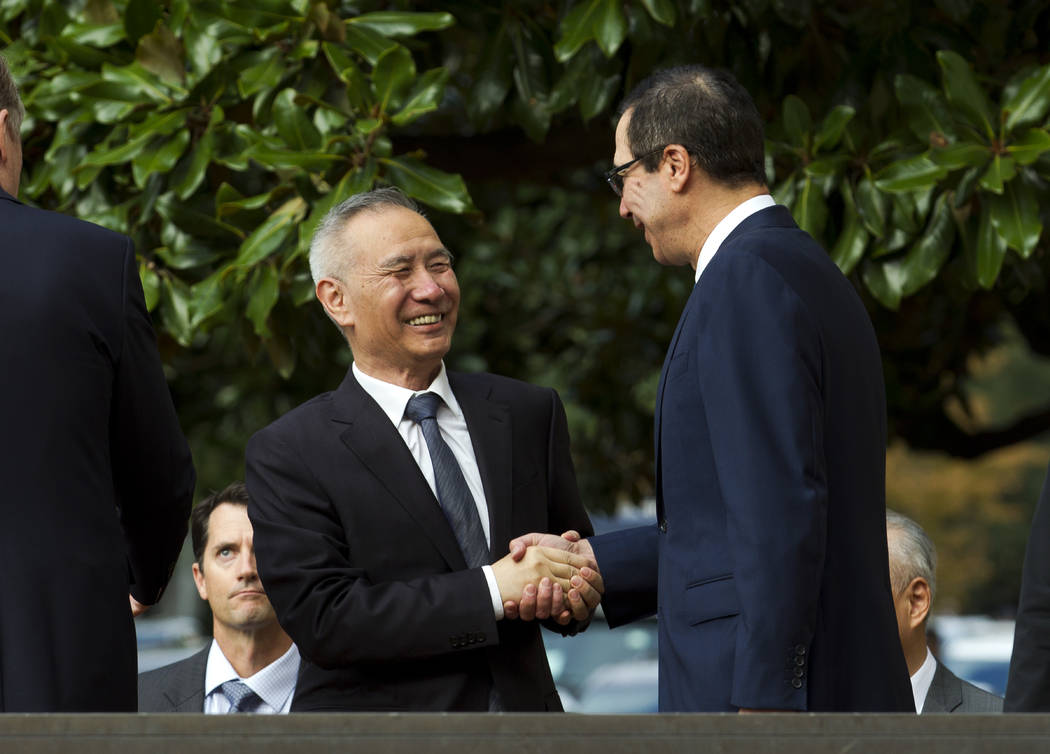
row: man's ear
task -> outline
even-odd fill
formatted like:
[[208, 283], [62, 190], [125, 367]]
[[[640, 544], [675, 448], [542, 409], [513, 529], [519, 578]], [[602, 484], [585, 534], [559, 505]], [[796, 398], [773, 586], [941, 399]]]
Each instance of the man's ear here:
[[672, 190], [678, 192], [684, 188], [694, 168], [690, 154], [682, 145], [672, 144], [665, 147], [662, 164], [668, 172]]
[[315, 287], [316, 296], [330, 317], [342, 327], [353, 327], [354, 319], [349, 297], [344, 286], [340, 281], [329, 278], [322, 278]]
[[909, 611], [909, 624], [915, 629], [925, 621], [930, 611], [932, 602], [929, 584], [923, 577], [916, 577], [907, 587]]
[[198, 592], [201, 599], [207, 601], [208, 598], [206, 584], [203, 572], [198, 562], [194, 562], [192, 565], [192, 571], [195, 584]]
[[11, 125], [10, 110], [6, 109], [0, 109], [0, 164], [10, 159], [10, 151], [13, 146], [13, 138], [11, 132]]

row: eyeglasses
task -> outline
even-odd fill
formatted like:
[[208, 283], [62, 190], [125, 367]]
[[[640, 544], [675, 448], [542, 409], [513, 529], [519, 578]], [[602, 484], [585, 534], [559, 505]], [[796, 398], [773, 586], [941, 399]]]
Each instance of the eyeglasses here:
[[615, 166], [603, 175], [611, 188], [618, 197], [622, 196], [624, 184], [624, 177], [631, 167], [636, 163], [652, 155], [663, 151], [667, 147], [664, 145], [618, 166]]

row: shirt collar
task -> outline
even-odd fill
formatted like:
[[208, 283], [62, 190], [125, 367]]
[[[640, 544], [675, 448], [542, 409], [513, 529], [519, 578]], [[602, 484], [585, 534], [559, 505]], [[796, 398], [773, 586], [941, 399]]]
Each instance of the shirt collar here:
[[738, 205], [717, 224], [708, 236], [701, 249], [698, 258], [694, 280], [698, 282], [702, 273], [724, 241], [737, 226], [751, 215], [763, 209], [774, 206], [776, 202], [770, 194], [763, 194], [751, 198]]
[[912, 686], [916, 712], [921, 713], [936, 670], [937, 664], [936, 660], [927, 647], [927, 652], [925, 661], [910, 679]]
[[290, 694], [294, 691], [300, 664], [300, 655], [294, 643], [281, 657], [247, 678], [241, 678], [225, 656], [217, 642], [213, 639], [206, 666], [204, 692], [205, 698], [227, 681], [240, 679], [247, 685], [269, 706], [276, 712], [280, 712]]
[[378, 404], [391, 421], [396, 427], [404, 418], [404, 413], [408, 402], [413, 396], [425, 392], [433, 392], [439, 395], [447, 408], [458, 418], [462, 418], [462, 412], [450, 386], [445, 366], [443, 361], [438, 374], [426, 390], [414, 391], [370, 376], [361, 371], [355, 361], [352, 366], [353, 374], [361, 386]]

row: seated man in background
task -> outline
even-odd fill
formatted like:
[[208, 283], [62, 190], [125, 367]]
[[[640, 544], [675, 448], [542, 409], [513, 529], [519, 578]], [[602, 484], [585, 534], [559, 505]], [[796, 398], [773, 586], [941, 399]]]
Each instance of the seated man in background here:
[[243, 483], [237, 482], [201, 501], [191, 513], [191, 532], [194, 556], [193, 575], [200, 597], [209, 603], [213, 617], [213, 640], [209, 646], [185, 660], [139, 675], [139, 710], [143, 712], [201, 712], [212, 714], [251, 712], [270, 714], [289, 712], [301, 662], [297, 649], [279, 624], [258, 577], [253, 546], [253, 530], [247, 515], [248, 494]]
[[934, 657], [927, 647], [927, 622], [936, 585], [936, 552], [933, 544], [923, 529], [912, 519], [887, 509], [887, 531], [890, 577], [901, 642], [912, 683], [916, 713], [979, 713], [1002, 712], [1003, 703], [1001, 698], [957, 677]]

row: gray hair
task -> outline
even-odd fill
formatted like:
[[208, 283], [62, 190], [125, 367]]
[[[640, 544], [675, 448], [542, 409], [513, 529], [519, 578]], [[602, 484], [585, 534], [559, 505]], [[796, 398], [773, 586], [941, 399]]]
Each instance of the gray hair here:
[[312, 277], [315, 285], [323, 278], [342, 279], [349, 263], [349, 255], [346, 248], [341, 246], [340, 234], [350, 219], [364, 211], [378, 211], [386, 207], [401, 207], [425, 216], [418, 204], [398, 189], [392, 188], [379, 188], [352, 196], [331, 209], [321, 221], [311, 241], [309, 256], [309, 263]]
[[916, 578], [921, 577], [929, 583], [931, 603], [936, 589], [936, 573], [937, 557], [935, 547], [927, 534], [915, 521], [897, 512], [887, 509], [886, 517], [891, 585], [895, 596], [900, 595], [907, 586]]
[[20, 138], [20, 129], [25, 112], [24, 107], [19, 96], [18, 89], [5, 58], [0, 54], [0, 110], [7, 109], [9, 113], [9, 123], [13, 138]]

